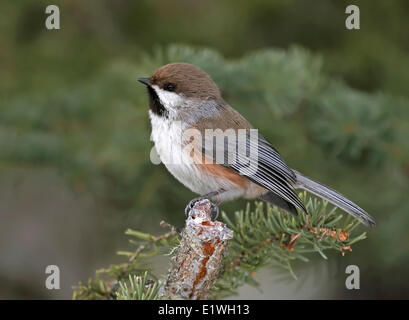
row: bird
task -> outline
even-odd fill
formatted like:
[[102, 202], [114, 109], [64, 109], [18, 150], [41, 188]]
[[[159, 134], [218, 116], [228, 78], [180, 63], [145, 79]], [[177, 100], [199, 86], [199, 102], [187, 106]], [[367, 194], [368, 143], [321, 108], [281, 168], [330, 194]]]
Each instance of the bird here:
[[160, 160], [177, 180], [199, 196], [190, 201], [185, 210], [186, 214], [197, 201], [208, 198], [217, 214], [219, 205], [223, 202], [239, 198], [252, 199], [259, 199], [278, 207], [294, 215], [298, 214], [297, 208], [308, 215], [306, 207], [297, 194], [296, 190], [305, 190], [325, 200], [346, 212], [368, 227], [374, 227], [377, 223], [366, 211], [340, 193], [312, 179], [289, 167], [272, 144], [237, 111], [230, 106], [222, 97], [220, 89], [207, 73], [198, 67], [188, 63], [178, 62], [164, 65], [159, 68], [148, 78], [141, 78], [137, 80], [146, 86], [149, 103], [149, 116], [151, 124], [151, 137]]

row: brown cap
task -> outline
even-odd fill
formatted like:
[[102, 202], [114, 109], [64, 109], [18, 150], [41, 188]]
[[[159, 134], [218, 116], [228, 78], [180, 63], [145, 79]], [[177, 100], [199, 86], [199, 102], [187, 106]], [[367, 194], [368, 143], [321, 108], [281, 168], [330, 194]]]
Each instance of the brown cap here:
[[191, 64], [185, 63], [172, 63], [163, 66], [155, 71], [150, 79], [150, 85], [156, 85], [160, 88], [166, 90], [169, 88], [176, 93], [181, 93], [187, 97], [206, 99], [220, 99], [220, 92], [217, 86], [206, 72]]

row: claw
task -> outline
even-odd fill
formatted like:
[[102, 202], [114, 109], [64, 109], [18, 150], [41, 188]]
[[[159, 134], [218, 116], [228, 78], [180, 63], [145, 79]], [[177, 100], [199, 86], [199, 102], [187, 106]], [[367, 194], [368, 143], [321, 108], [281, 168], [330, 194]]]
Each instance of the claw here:
[[216, 212], [215, 213], [215, 217], [211, 220], [213, 221], [217, 220], [217, 219], [219, 216], [219, 209], [218, 205], [214, 204], [215, 203], [210, 202], [212, 207], [212, 211]]
[[195, 198], [191, 200], [185, 208], [185, 216], [187, 217], [189, 214], [195, 203], [204, 199], [203, 197], [197, 197], [199, 198]]
[[[185, 213], [186, 217], [188, 216], [191, 210], [194, 206], [196, 202], [206, 199], [208, 198], [204, 197], [199, 197], [191, 200], [185, 208]], [[215, 212], [215, 217], [211, 220], [214, 221], [218, 218], [219, 214], [219, 207], [208, 199], [211, 205], [211, 209]]]

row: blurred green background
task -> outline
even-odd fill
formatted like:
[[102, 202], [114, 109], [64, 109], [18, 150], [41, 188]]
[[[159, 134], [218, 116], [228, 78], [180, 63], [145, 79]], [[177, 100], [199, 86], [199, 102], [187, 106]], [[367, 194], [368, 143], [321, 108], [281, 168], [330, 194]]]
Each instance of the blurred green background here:
[[[124, 231], [127, 227], [152, 232], [158, 231], [160, 220], [182, 226], [184, 205], [195, 195], [174, 180], [164, 167], [150, 163], [151, 144], [145, 89], [135, 81], [138, 77], [149, 76], [155, 69], [168, 62], [183, 61], [194, 63], [209, 73], [220, 87], [226, 100], [237, 109], [275, 145], [290, 166], [348, 195], [376, 218], [379, 227], [368, 231], [368, 239], [356, 245], [350, 255], [331, 254], [329, 262], [318, 259], [313, 263], [297, 265], [296, 271], [302, 280], [281, 282], [271, 270], [259, 273], [263, 293], [247, 286], [241, 290], [239, 298], [409, 298], [409, 43], [409, 1], [354, 1], [361, 11], [361, 29], [349, 31], [345, 27], [345, 7], [352, 2], [339, 0], [131, 1], [9, 1], [0, 3], [0, 298], [29, 298], [50, 299], [71, 297], [71, 286], [92, 276], [95, 269], [120, 261], [114, 251], [128, 247]], [[61, 290], [51, 291], [45, 289], [45, 267], [52, 263], [61, 268]], [[345, 267], [350, 264], [359, 265], [361, 272], [361, 290], [345, 290]], [[45, 30], [45, 7], [50, 4], [58, 4], [61, 14], [61, 30]], [[244, 207], [245, 201], [237, 201], [221, 206], [229, 213]], [[156, 266], [165, 273], [167, 267], [165, 259]]]

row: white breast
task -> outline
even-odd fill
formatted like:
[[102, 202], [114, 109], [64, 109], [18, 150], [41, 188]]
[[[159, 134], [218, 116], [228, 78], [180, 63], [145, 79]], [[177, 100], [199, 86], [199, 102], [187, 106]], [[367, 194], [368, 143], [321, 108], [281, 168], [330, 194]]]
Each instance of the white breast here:
[[159, 116], [150, 111], [149, 114], [151, 120], [152, 128], [151, 138], [155, 145], [156, 150], [162, 162], [167, 168], [171, 174], [187, 187], [193, 191], [199, 193], [199, 190], [195, 183], [195, 177], [197, 177], [199, 173], [195, 167], [188, 163], [187, 155], [183, 152], [182, 141], [182, 131], [184, 127], [181, 122], [170, 120], [164, 117]]

